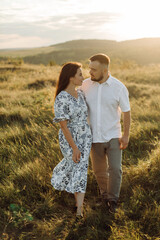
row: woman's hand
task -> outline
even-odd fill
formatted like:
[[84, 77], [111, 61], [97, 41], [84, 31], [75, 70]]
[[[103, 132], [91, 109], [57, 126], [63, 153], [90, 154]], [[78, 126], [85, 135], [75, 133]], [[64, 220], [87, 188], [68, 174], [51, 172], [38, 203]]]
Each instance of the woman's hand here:
[[60, 125], [63, 133], [70, 146], [73, 150], [72, 160], [76, 163], [78, 163], [80, 160], [81, 153], [78, 148], [74, 141], [74, 140], [70, 131], [67, 126], [67, 122], [66, 120], [64, 121], [60, 121]]
[[78, 163], [80, 160], [81, 153], [77, 147], [73, 149], [73, 151], [72, 160], [76, 163]]

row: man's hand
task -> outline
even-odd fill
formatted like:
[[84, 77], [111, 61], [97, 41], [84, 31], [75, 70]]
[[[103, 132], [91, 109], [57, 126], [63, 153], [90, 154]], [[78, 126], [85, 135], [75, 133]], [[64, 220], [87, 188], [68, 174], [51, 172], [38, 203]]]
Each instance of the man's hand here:
[[120, 149], [122, 149], [122, 150], [127, 148], [129, 141], [129, 137], [127, 137], [123, 135], [120, 139], [119, 137]]

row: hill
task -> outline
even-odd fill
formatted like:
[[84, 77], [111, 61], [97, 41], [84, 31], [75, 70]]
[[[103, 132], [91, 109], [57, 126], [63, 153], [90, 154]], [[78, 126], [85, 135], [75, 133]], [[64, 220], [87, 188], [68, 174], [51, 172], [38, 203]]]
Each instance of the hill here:
[[48, 63], [52, 61], [58, 64], [62, 64], [67, 61], [84, 61], [88, 59], [92, 55], [99, 52], [102, 52], [110, 56], [111, 59], [119, 59], [123, 61], [134, 61], [139, 64], [155, 64], [160, 63], [160, 38], [143, 38], [145, 39], [140, 39], [124, 41], [120, 42], [107, 40], [98, 40], [94, 39], [90, 40], [75, 40], [53, 45], [48, 47], [28, 49], [12, 51], [6, 50], [8, 51], [0, 50], [0, 57], [18, 57], [23, 58], [26, 63], [37, 64], [43, 64], [47, 65]]

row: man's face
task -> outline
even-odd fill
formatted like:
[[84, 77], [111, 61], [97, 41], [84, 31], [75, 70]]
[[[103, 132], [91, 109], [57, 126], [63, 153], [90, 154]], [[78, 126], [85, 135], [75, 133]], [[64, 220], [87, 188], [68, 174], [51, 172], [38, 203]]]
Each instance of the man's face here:
[[94, 81], [98, 82], [102, 80], [104, 76], [104, 69], [103, 64], [102, 64], [97, 61], [91, 61], [89, 64], [90, 71], [89, 71], [91, 76], [91, 80]]

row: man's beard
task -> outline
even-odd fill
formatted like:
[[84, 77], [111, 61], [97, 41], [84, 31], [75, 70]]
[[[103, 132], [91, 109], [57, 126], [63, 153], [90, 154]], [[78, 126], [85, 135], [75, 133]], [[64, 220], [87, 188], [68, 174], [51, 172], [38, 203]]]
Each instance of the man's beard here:
[[91, 79], [92, 81], [99, 82], [103, 79], [103, 75], [101, 73], [101, 76], [97, 79], [91, 77]]

